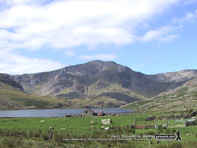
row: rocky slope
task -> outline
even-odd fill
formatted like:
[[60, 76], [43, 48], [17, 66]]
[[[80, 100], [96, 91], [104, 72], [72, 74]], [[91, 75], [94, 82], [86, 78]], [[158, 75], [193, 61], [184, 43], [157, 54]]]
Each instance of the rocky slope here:
[[11, 76], [7, 74], [0, 73], [0, 84], [0, 88], [3, 89], [3, 85], [1, 85], [1, 83], [7, 84], [8, 85], [15, 89], [23, 91], [23, 88], [21, 84], [11, 79]]
[[[147, 100], [146, 105], [154, 99], [158, 100], [166, 97], [170, 93], [176, 93], [181, 88], [194, 83], [195, 84], [190, 87], [196, 89], [197, 70], [187, 70], [176, 72], [153, 75], [146, 75], [139, 72], [136, 72], [127, 67], [111, 62], [93, 61], [87, 63], [63, 68], [55, 71], [31, 74], [16, 75], [12, 76], [5, 74], [0, 74], [0, 103], [6, 100], [9, 101], [14, 102], [20, 106], [32, 106], [34, 98], [38, 98], [38, 102], [43, 99], [45, 100], [45, 107], [50, 103], [46, 101], [46, 98], [53, 98], [48, 100], [55, 102], [51, 104], [59, 104], [72, 107], [118, 107], [133, 102], [142, 100], [142, 103]], [[29, 98], [28, 104], [25, 98]], [[191, 95], [188, 91], [186, 94]], [[179, 99], [179, 96], [175, 97]]]
[[60, 104], [65, 105], [67, 104], [58, 99], [54, 98], [45, 97], [41, 97], [29, 94], [23, 90], [23, 88], [21, 84], [11, 79], [11, 76], [6, 74], [0, 74], [0, 110], [3, 109], [15, 109], [34, 108], [51, 108], [55, 106], [57, 106]]
[[165, 82], [169, 83], [167, 82], [181, 82], [190, 80], [196, 77], [197, 77], [197, 70], [184, 70], [176, 72], [165, 73], [153, 75], [148, 75], [147, 77], [152, 80], [157, 82], [161, 82], [161, 83]]
[[[123, 107], [124, 108], [129, 108], [147, 111], [147, 110], [151, 110], [176, 111], [181, 111], [193, 109], [193, 110], [197, 110], [197, 77], [195, 77], [190, 80], [184, 83], [184, 84], [177, 88], [167, 92], [164, 92], [151, 99], [145, 100], [144, 101], [131, 103]], [[191, 74], [191, 70], [189, 73]]]
[[26, 92], [37, 95], [42, 96], [50, 95], [65, 99], [74, 99], [91, 98], [96, 99], [101, 98], [105, 100], [110, 98], [128, 103], [142, 99], [154, 97], [163, 92], [166, 92], [174, 89], [182, 85], [197, 75], [197, 71], [193, 70], [162, 74], [152, 75], [146, 75], [139, 72], [136, 72], [127, 67], [111, 62], [96, 61], [92, 61], [87, 63], [73, 66], [66, 67], [55, 71], [41, 73], [12, 76], [13, 80], [21, 84]]

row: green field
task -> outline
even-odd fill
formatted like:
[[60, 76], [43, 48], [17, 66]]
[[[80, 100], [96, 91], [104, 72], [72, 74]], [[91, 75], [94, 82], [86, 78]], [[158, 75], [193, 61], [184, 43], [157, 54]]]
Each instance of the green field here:
[[[132, 113], [134, 114], [119, 116], [91, 117], [78, 117], [38, 118], [0, 118], [0, 147], [29, 147], [31, 144], [33, 148], [37, 146], [42, 147], [63, 147], [67, 146], [74, 147], [114, 147], [137, 147], [135, 148], [142, 147], [174, 147], [193, 148], [197, 147], [197, 126], [182, 127], [184, 124], [184, 122], [178, 122], [174, 120], [166, 120], [144, 121], [146, 117], [153, 116], [161, 116], [161, 113]], [[181, 135], [182, 141], [157, 141], [154, 137], [155, 133], [160, 134], [175, 134], [179, 128], [181, 131]], [[158, 128], [148, 129], [136, 129], [132, 127], [135, 123], [135, 119], [137, 125], [162, 125], [168, 123], [168, 127], [164, 128], [160, 126]], [[137, 140], [132, 138], [128, 139], [123, 138], [124, 140], [117, 139], [117, 135], [121, 137], [124, 135], [129, 135], [142, 136]], [[111, 119], [113, 123], [112, 124], [104, 125], [101, 123], [101, 119]], [[144, 135], [152, 135], [153, 137], [148, 140], [142, 140]], [[172, 113], [162, 113], [163, 116], [167, 116]], [[105, 130], [106, 127], [109, 127], [109, 130]], [[175, 115], [180, 113], [173, 113]], [[88, 139], [92, 137], [92, 140]]]

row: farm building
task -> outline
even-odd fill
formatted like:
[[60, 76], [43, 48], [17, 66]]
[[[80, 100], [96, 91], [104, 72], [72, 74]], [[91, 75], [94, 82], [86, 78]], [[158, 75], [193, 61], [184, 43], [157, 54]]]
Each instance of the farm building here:
[[92, 109], [87, 109], [83, 111], [81, 115], [84, 116], [102, 116], [106, 115], [106, 113], [105, 115], [101, 109], [101, 111], [97, 111]]

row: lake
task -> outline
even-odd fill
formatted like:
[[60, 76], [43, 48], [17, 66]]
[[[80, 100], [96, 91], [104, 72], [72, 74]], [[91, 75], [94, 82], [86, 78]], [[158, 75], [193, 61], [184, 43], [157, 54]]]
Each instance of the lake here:
[[[77, 115], [82, 113], [86, 108], [79, 108], [75, 109], [50, 109], [32, 110], [16, 110], [4, 111], [0, 111], [0, 117], [65, 117], [67, 115]], [[127, 114], [128, 114], [134, 111], [134, 110], [127, 109], [111, 108], [93, 108], [93, 110], [101, 110], [105, 113], [107, 114], [114, 113], [122, 115]]]

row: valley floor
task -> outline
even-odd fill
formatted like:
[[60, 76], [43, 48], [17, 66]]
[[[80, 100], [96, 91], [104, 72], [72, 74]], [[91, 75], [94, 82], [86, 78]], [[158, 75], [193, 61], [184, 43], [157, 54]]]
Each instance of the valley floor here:
[[[51, 147], [97, 147], [101, 148], [106, 147], [122, 147], [127, 148], [134, 147], [138, 148], [155, 147], [166, 148], [164, 147], [179, 148], [193, 148], [197, 147], [197, 126], [191, 126], [185, 127], [185, 120], [183, 119], [176, 120], [161, 118], [160, 117], [174, 116], [188, 114], [188, 112], [166, 112], [135, 113], [129, 115], [117, 116], [76, 117], [40, 118], [0, 118], [0, 147], [44, 147], [42, 148]], [[181, 133], [180, 137], [183, 140], [179, 141], [173, 140], [169, 141], [165, 140], [159, 140], [161, 141], [155, 139], [155, 134], [164, 135], [169, 134], [174, 136], [179, 129]], [[104, 125], [101, 122], [102, 119], [111, 119], [112, 123]], [[156, 117], [156, 120], [150, 121], [144, 121], [148, 117]], [[146, 127], [139, 129], [140, 124], [142, 126], [146, 125]]]

